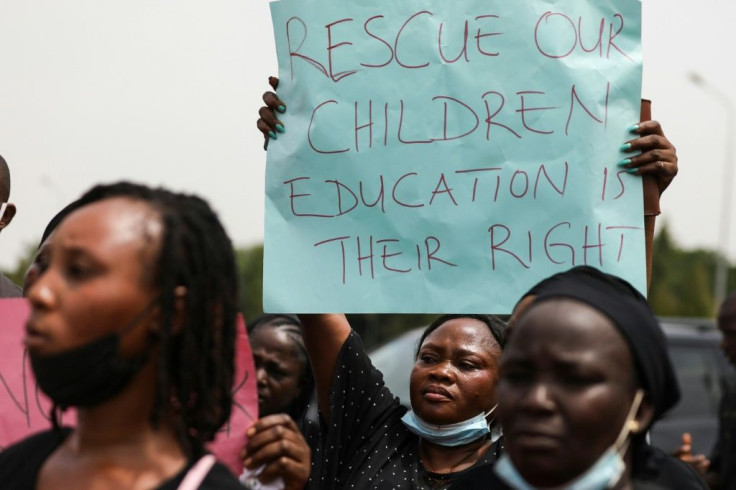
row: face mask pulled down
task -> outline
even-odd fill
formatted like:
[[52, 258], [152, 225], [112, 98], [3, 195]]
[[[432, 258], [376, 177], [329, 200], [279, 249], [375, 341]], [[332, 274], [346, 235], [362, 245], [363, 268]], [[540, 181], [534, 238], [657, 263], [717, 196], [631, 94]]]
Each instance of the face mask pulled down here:
[[512, 488], [516, 490], [535, 490], [542, 488], [546, 490], [600, 490], [609, 489], [616, 485], [623, 475], [626, 468], [623, 458], [629, 446], [630, 435], [638, 425], [634, 419], [644, 397], [644, 391], [639, 389], [636, 393], [625, 422], [615, 442], [585, 472], [566, 484], [553, 487], [536, 487], [528, 483], [517, 470], [507, 453], [504, 453], [493, 469], [501, 479]]
[[131, 359], [122, 358], [119, 351], [121, 338], [136, 326], [150, 311], [154, 303], [153, 302], [119, 332], [114, 332], [81, 346], [55, 354], [43, 355], [31, 353], [30, 360], [39, 387], [56, 405], [63, 409], [70, 406], [90, 406], [106, 401], [122, 391], [147, 360], [150, 348], [146, 348], [142, 353]]
[[418, 416], [412, 411], [407, 412], [401, 419], [407, 429], [416, 435], [436, 445], [453, 447], [465, 445], [489, 434], [490, 432], [490, 423], [485, 419], [495, 410], [496, 405], [487, 412], [479, 414], [467, 420], [456, 423], [440, 425], [427, 423]]

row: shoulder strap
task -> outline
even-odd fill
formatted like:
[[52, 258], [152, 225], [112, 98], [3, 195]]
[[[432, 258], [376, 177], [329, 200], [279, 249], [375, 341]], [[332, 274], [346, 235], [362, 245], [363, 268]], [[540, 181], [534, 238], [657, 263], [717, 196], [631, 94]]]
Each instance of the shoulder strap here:
[[214, 455], [208, 454], [201, 457], [188, 471], [178, 488], [178, 490], [197, 490], [217, 460]]

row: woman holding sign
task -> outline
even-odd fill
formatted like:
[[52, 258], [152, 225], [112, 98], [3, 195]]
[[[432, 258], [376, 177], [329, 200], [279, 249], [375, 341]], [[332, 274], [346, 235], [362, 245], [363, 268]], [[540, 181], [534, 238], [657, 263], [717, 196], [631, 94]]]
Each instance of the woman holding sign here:
[[301, 315], [305, 343], [314, 370], [320, 410], [327, 431], [323, 433], [321, 467], [311, 476], [316, 489], [362, 488], [423, 489], [445, 488], [471, 467], [494, 462], [502, 451], [495, 422], [497, 367], [503, 347], [503, 323], [494, 317], [483, 315], [446, 315], [439, 318], [426, 330], [420, 341], [410, 379], [412, 411], [408, 412], [383, 384], [382, 374], [373, 367], [360, 341], [342, 314], [327, 315]]
[[58, 428], [32, 436], [0, 453], [0, 480], [6, 488], [124, 488], [129, 489], [242, 488], [228, 470], [205, 453], [204, 446], [229, 417], [232, 398], [237, 283], [231, 243], [214, 212], [199, 198], [126, 183], [95, 187], [84, 195], [59, 223], [45, 249], [46, 262], [35, 274], [26, 293], [32, 308], [25, 339], [38, 384], [60, 410], [75, 406], [78, 416], [76, 429]]

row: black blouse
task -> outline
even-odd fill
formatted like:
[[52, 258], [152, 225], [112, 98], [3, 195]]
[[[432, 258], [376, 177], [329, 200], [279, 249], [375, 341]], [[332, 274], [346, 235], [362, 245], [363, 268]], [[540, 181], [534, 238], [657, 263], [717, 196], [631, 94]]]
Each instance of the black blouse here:
[[[36, 487], [38, 475], [44, 463], [53, 452], [59, 447], [72, 431], [68, 428], [63, 428], [60, 433], [50, 430], [38, 433], [27, 438], [0, 452], [0, 487], [4, 489], [21, 490], [30, 490]], [[199, 486], [200, 490], [243, 490], [244, 488], [230, 472], [227, 468], [220, 463], [216, 463]], [[156, 490], [176, 490], [183, 480], [187, 472], [197, 461], [190, 462], [184, 469], [175, 476], [159, 486]]]
[[[357, 334], [351, 332], [338, 357], [330, 398], [331, 420], [323, 427], [321, 460], [316, 466], [312, 488], [349, 490], [354, 489], [445, 489], [461, 475], [470, 470], [448, 474], [436, 474], [425, 470], [421, 463], [418, 451], [419, 438], [408, 430], [401, 421], [406, 410], [383, 383], [383, 376], [371, 363]], [[472, 468], [492, 463], [500, 456], [501, 444], [497, 440]]]

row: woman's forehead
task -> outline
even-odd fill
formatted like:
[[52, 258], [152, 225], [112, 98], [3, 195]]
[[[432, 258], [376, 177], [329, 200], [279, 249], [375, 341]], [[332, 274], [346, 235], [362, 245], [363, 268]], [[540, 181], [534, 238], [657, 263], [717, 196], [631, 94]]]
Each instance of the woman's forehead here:
[[429, 346], [441, 346], [450, 348], [478, 350], [486, 351], [489, 344], [498, 344], [489, 327], [483, 321], [473, 318], [461, 317], [449, 320], [440, 325], [427, 336], [422, 343], [422, 347]]
[[600, 350], [603, 355], [622, 350], [629, 359], [631, 355], [627, 343], [611, 320], [604, 314], [586, 303], [568, 298], [551, 298], [532, 304], [519, 319], [509, 339], [507, 350], [516, 350], [546, 344], [556, 344], [567, 351], [574, 350]]
[[142, 239], [146, 242], [150, 242], [160, 237], [163, 226], [157, 213], [146, 202], [127, 198], [115, 197], [91, 203], [76, 210], [63, 219], [54, 233], [54, 242], [66, 243], [103, 241], [108, 244], [136, 242]]

